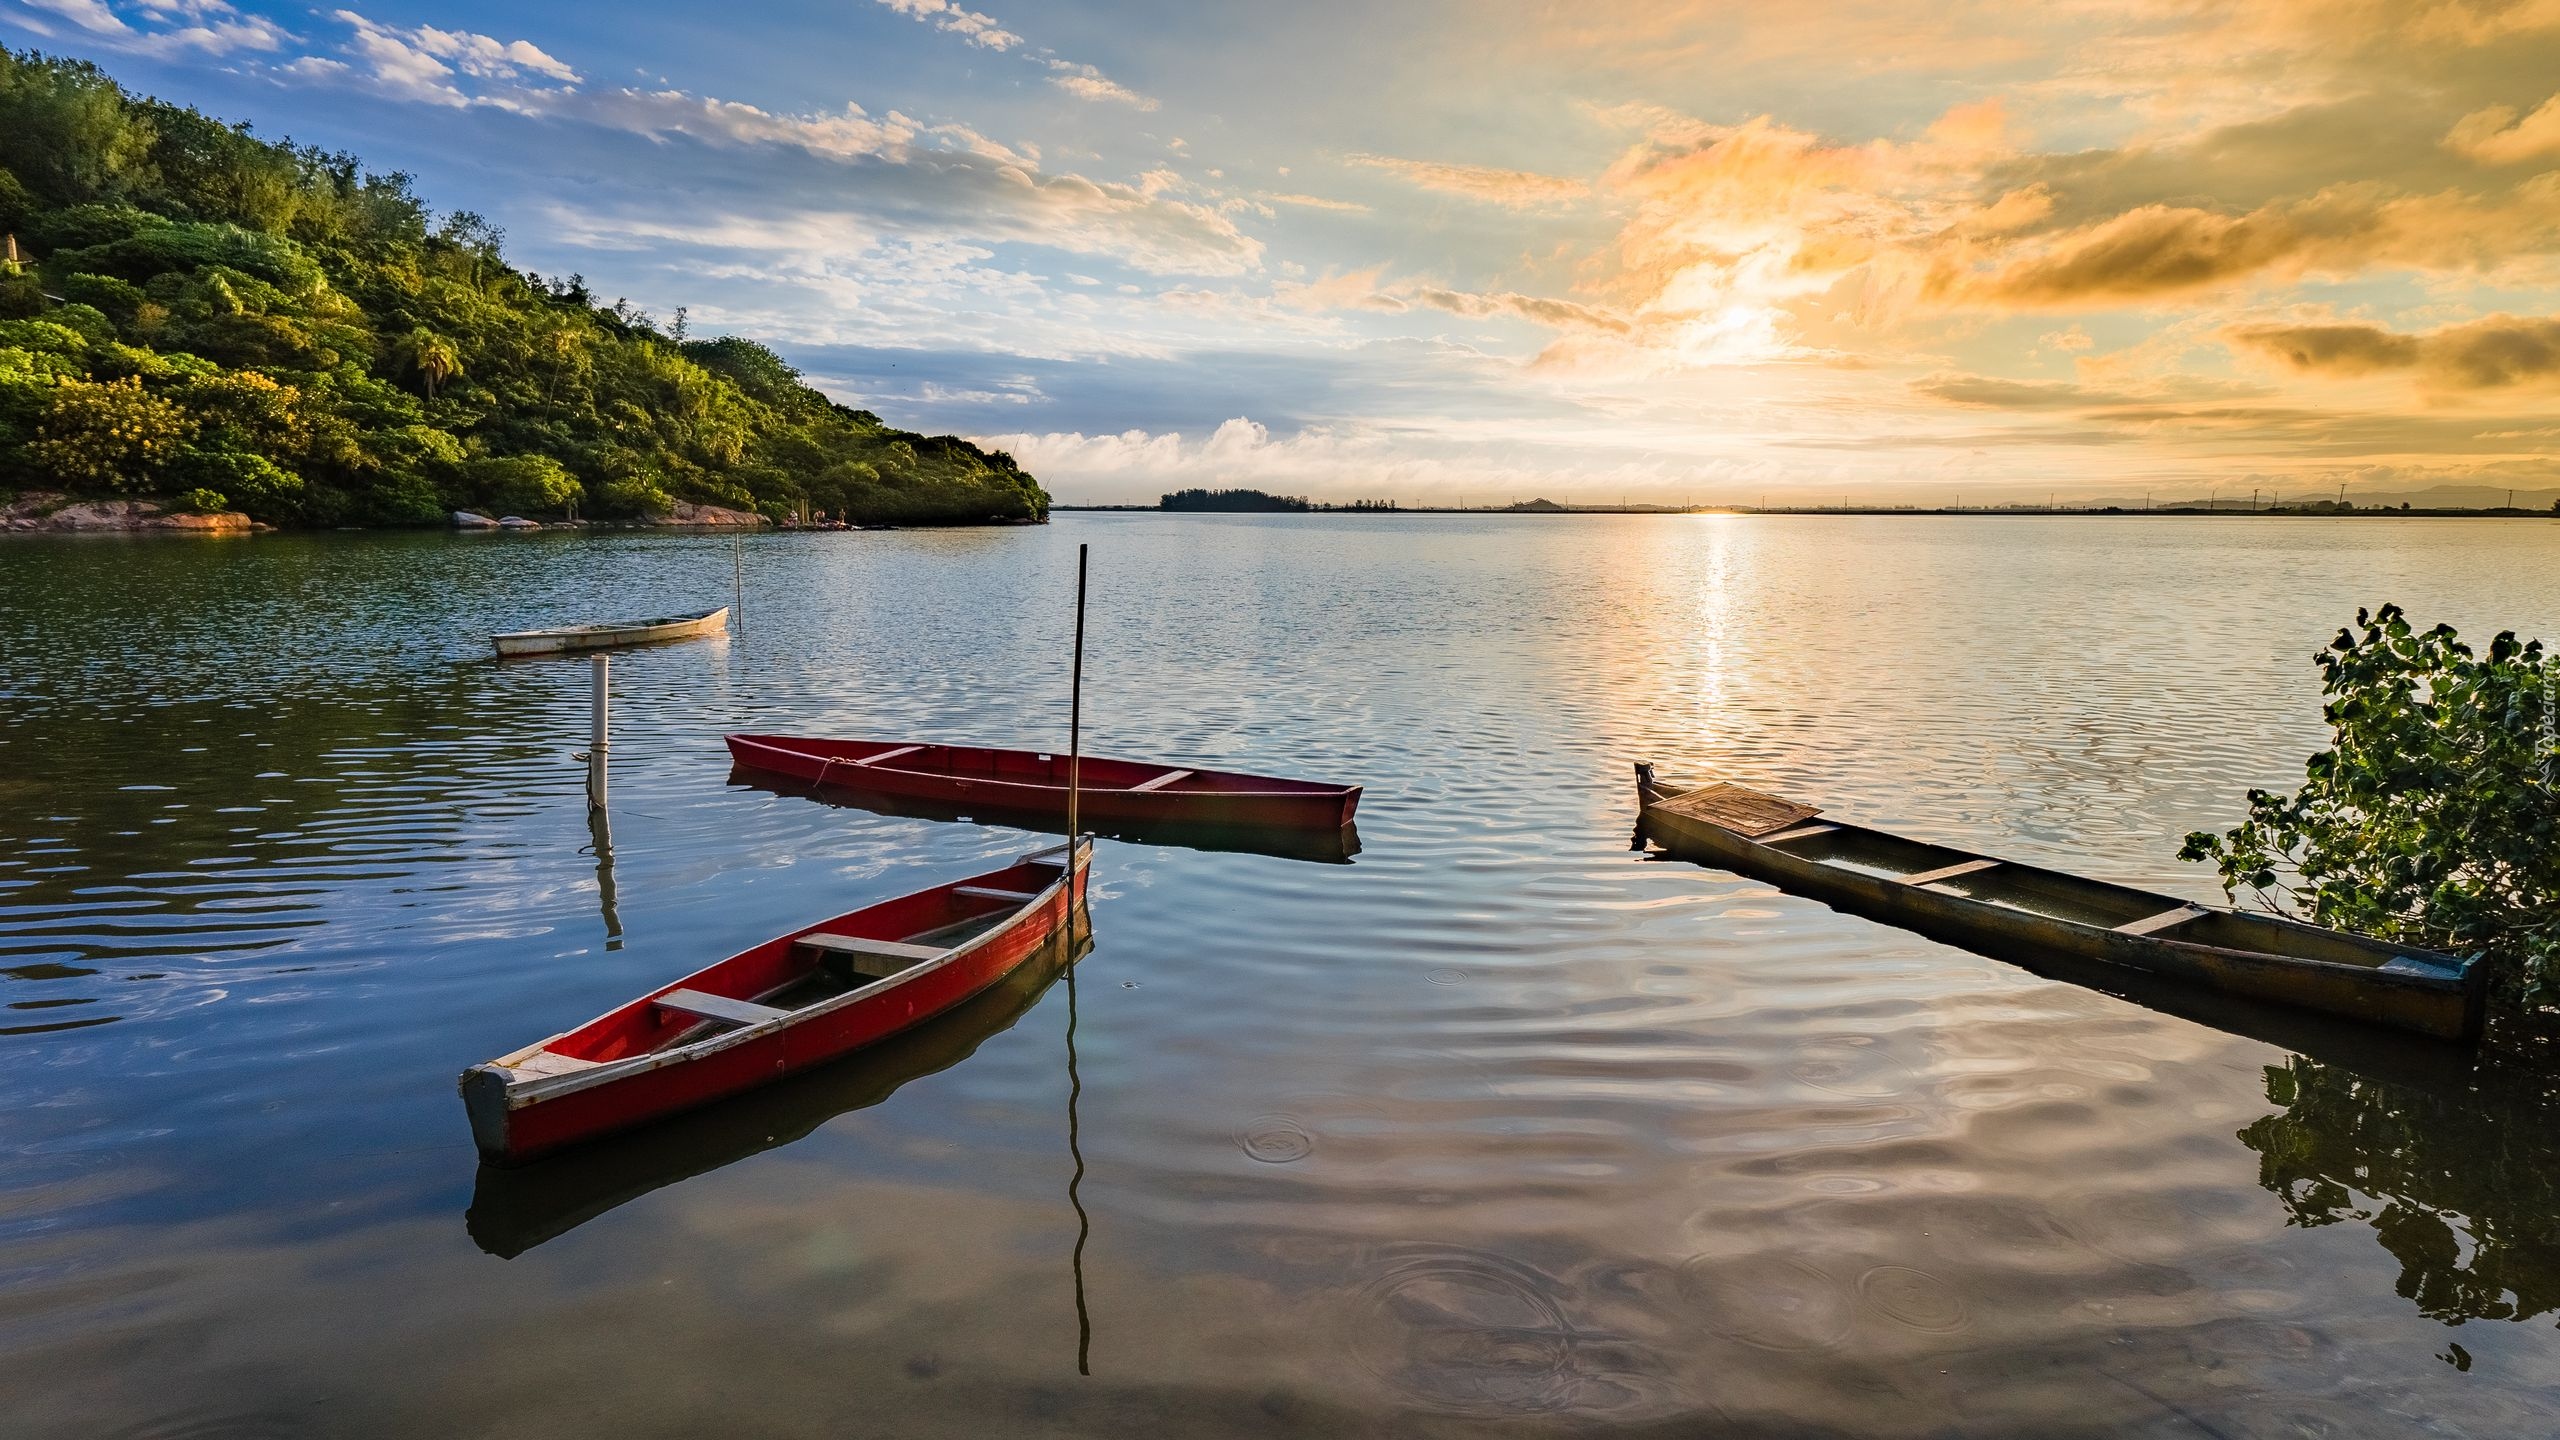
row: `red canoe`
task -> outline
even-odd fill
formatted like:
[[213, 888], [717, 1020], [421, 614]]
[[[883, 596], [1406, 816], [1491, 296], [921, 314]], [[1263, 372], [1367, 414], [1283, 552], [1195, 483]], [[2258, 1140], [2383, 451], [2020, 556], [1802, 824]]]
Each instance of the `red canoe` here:
[[1077, 848], [1071, 900], [1062, 844], [1009, 867], [873, 905], [765, 942], [558, 1036], [464, 1072], [459, 1085], [483, 1157], [510, 1164], [748, 1090], [886, 1038], [956, 1006], [1005, 977], [1063, 929], [1083, 899], [1092, 849], [1089, 839]]
[[[820, 784], [1024, 814], [1063, 815], [1066, 808], [1068, 761], [1066, 755], [928, 744], [733, 734], [726, 741], [737, 765]], [[1352, 821], [1362, 789], [1247, 774], [1087, 757], [1081, 760], [1081, 815], [1094, 823], [1131, 822], [1338, 829]]]

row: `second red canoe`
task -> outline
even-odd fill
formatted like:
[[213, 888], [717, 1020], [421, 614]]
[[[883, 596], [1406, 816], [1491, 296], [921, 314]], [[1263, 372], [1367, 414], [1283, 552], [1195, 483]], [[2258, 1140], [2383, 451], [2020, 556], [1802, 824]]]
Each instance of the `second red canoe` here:
[[[1068, 757], [1060, 754], [915, 743], [733, 734], [726, 741], [736, 764], [817, 784], [1034, 815], [1063, 815], [1067, 805]], [[1352, 821], [1362, 788], [1204, 769], [1192, 769], [1087, 756], [1080, 761], [1081, 815], [1093, 823], [1121, 821], [1230, 826], [1338, 828]]]

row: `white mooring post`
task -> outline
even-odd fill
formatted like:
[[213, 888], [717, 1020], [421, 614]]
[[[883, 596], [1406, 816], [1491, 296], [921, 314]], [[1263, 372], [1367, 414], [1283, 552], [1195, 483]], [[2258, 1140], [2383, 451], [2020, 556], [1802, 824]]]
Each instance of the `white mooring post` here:
[[603, 811], [607, 805], [607, 764], [609, 749], [609, 655], [602, 653], [592, 656], [591, 741], [588, 755], [588, 800], [591, 811]]

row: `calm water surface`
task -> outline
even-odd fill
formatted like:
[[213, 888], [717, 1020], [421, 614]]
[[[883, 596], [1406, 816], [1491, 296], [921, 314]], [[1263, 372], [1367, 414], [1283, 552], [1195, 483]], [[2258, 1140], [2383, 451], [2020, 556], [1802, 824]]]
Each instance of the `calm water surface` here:
[[[2560, 634], [2560, 527], [2528, 523], [1744, 518], [1073, 518], [1041, 530], [762, 537], [746, 544], [743, 635], [618, 656], [611, 834], [592, 833], [580, 800], [587, 666], [486, 659], [489, 631], [725, 601], [730, 543], [690, 537], [271, 537], [236, 543], [10, 542], [0, 559], [0, 1428], [13, 1435], [1236, 1435], [1517, 1432], [1939, 1436], [2543, 1435], [2560, 1405], [2560, 1124], [2435, 1057], [2243, 1015], [2180, 1016], [1630, 850], [1632, 760], [1799, 793], [1851, 818], [2209, 899], [2210, 880], [2171, 858], [2180, 833], [2232, 819], [2247, 786], [2288, 784], [2321, 735], [2310, 655], [2359, 605], [2397, 598], [2422, 619]], [[482, 1175], [453, 1088], [454, 1074], [776, 931], [1030, 849], [1023, 831], [875, 815], [731, 782], [719, 734], [741, 728], [1058, 745], [1075, 542], [1095, 545], [1088, 717], [1097, 751], [1366, 783], [1351, 864], [1105, 842], [1098, 857], [1093, 947], [875, 1055], [553, 1166]]]

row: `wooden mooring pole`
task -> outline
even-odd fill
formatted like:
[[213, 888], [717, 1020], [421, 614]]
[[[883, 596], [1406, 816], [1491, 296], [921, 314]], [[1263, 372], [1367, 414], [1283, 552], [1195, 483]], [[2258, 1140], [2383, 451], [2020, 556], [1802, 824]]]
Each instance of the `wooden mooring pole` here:
[[1078, 576], [1071, 676], [1071, 705], [1068, 801], [1067, 810], [1070, 866], [1070, 899], [1073, 899], [1072, 874], [1075, 846], [1079, 838], [1081, 682], [1084, 642], [1088, 545], [1079, 544]]
[[609, 654], [597, 653], [592, 658], [591, 739], [588, 755], [587, 795], [591, 811], [604, 811], [607, 806], [607, 782], [609, 743]]

